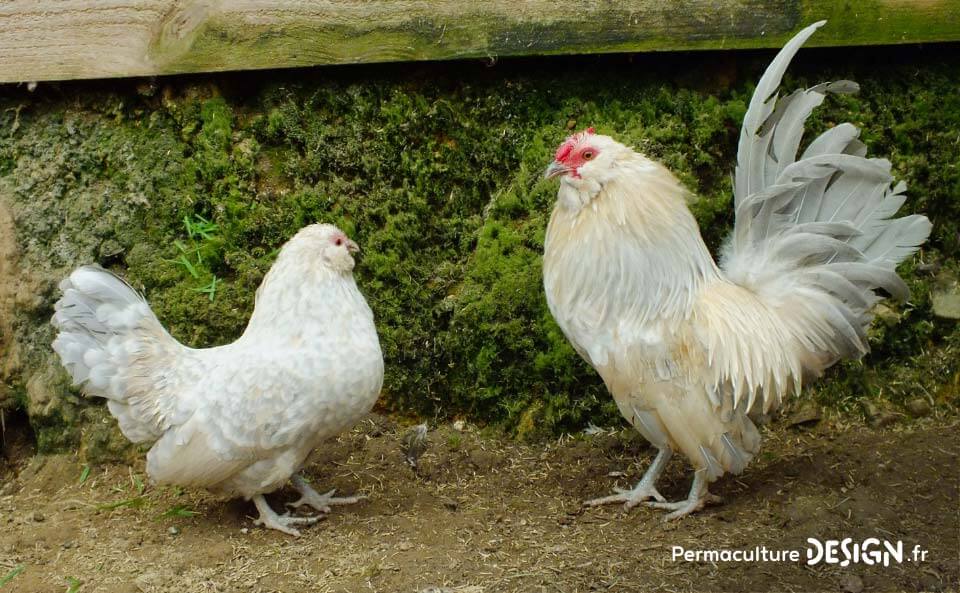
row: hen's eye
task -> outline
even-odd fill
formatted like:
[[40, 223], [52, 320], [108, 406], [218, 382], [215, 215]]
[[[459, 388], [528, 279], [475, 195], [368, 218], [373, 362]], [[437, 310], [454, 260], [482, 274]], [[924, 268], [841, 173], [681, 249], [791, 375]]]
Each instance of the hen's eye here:
[[343, 243], [343, 239], [338, 237], [338, 238], [335, 239], [334, 244], [337, 246], [341, 246]]
[[587, 150], [582, 153], [582, 158], [585, 160], [591, 160], [595, 155], [595, 153], [591, 150]]

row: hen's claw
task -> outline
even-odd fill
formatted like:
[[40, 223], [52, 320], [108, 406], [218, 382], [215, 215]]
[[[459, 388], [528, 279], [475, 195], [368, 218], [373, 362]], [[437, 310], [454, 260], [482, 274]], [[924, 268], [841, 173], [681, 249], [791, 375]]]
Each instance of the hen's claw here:
[[273, 517], [267, 516], [262, 516], [254, 521], [254, 525], [277, 530], [299, 538], [301, 532], [290, 525], [308, 525], [316, 523], [320, 517], [296, 517], [288, 515], [274, 515]]
[[332, 497], [336, 490], [335, 488], [326, 493], [320, 494], [315, 492], [302, 494], [301, 498], [296, 501], [285, 503], [292, 508], [297, 508], [306, 505], [322, 513], [329, 513], [332, 506], [353, 504], [367, 498], [363, 495], [346, 497]]
[[292, 481], [294, 486], [301, 494], [301, 498], [286, 505], [292, 508], [297, 508], [306, 505], [322, 513], [329, 513], [332, 506], [353, 504], [368, 498], [362, 495], [345, 497], [333, 497], [337, 489], [333, 489], [323, 494], [319, 493], [315, 490], [300, 476], [293, 476]]
[[270, 508], [263, 495], [259, 495], [252, 498], [260, 514], [258, 518], [254, 520], [254, 525], [277, 530], [295, 537], [299, 537], [301, 532], [293, 527], [293, 525], [308, 525], [316, 523], [321, 517], [295, 517], [288, 514], [279, 515]]

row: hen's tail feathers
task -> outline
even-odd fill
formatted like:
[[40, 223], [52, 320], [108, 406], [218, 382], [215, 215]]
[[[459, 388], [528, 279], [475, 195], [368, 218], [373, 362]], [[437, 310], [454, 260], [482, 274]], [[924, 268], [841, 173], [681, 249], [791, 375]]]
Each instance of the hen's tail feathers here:
[[165, 331], [144, 299], [126, 282], [99, 266], [82, 266], [59, 284], [63, 294], [56, 304], [52, 323], [59, 331], [52, 345], [77, 386], [81, 385], [85, 394], [107, 398], [110, 412], [117, 418], [123, 434], [133, 442], [153, 441], [160, 437], [178, 415], [177, 410], [175, 372], [180, 361], [189, 352]]
[[905, 201], [905, 183], [893, 184], [890, 161], [866, 157], [866, 146], [857, 139], [859, 131], [849, 123], [839, 124], [815, 138], [797, 160], [805, 120], [829, 93], [856, 93], [858, 86], [850, 81], [825, 83], [778, 98], [777, 91], [784, 73], [796, 51], [825, 21], [820, 21], [801, 31], [781, 50], [761, 78], [745, 116], [739, 143], [735, 181], [736, 224], [723, 250], [721, 265], [727, 278], [754, 291], [771, 309], [779, 311], [786, 327], [804, 328], [805, 335], [796, 336], [814, 364], [804, 370], [818, 373], [841, 357], [860, 357], [868, 350], [866, 332], [880, 288], [900, 299], [908, 298], [908, 288], [894, 269], [925, 242], [932, 228], [928, 218], [918, 215], [892, 218]]

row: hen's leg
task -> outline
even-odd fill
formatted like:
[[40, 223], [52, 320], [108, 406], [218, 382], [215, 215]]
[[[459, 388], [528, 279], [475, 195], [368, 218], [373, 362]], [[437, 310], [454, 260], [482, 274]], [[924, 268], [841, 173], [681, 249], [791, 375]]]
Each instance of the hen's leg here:
[[665, 501], [664, 497], [657, 491], [655, 485], [674, 452], [670, 447], [664, 447], [659, 449], [658, 453], [651, 465], [637, 484], [633, 489], [627, 489], [615, 488], [616, 494], [586, 501], [583, 505], [590, 506], [597, 506], [607, 504], [624, 503], [625, 508], [629, 509], [646, 500], [652, 498], [658, 501]]
[[300, 537], [300, 532], [292, 526], [302, 524], [312, 524], [318, 521], [319, 517], [294, 517], [286, 515], [282, 516], [273, 511], [262, 494], [251, 498], [259, 512], [259, 518], [254, 521], [254, 525], [261, 525], [267, 528], [275, 529], [296, 537]]
[[315, 490], [299, 475], [292, 476], [292, 482], [294, 486], [301, 494], [301, 498], [296, 501], [291, 503], [287, 503], [289, 507], [298, 508], [303, 505], [307, 505], [322, 513], [326, 513], [330, 512], [332, 506], [354, 504], [366, 498], [365, 496], [334, 497], [335, 489], [331, 490], [324, 494], [320, 494]]
[[647, 504], [655, 508], [663, 509], [673, 511], [664, 517], [664, 521], [667, 521], [680, 518], [702, 509], [707, 504], [721, 501], [720, 497], [712, 494], [708, 492], [708, 483], [706, 479], [704, 470], [699, 470], [695, 472], [693, 482], [689, 493], [687, 499], [676, 502], [648, 502]]

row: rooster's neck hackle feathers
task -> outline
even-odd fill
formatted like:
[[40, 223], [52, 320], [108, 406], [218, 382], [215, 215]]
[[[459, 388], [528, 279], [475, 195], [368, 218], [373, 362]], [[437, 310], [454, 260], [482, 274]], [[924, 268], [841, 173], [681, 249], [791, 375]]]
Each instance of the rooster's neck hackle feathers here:
[[[562, 188], [547, 230], [544, 265], [544, 278], [549, 302], [565, 317], [589, 310], [600, 324], [605, 317], [614, 322], [618, 311], [600, 304], [612, 300], [629, 305], [631, 319], [682, 319], [689, 315], [698, 290], [705, 282], [717, 278], [718, 271], [700, 236], [698, 227], [685, 202], [686, 192], [675, 177], [660, 165], [625, 147], [624, 152], [603, 176], [604, 182], [586, 205], [573, 209], [563, 197], [565, 184]], [[584, 175], [584, 182], [569, 184], [570, 189], [585, 186], [598, 177]]]

